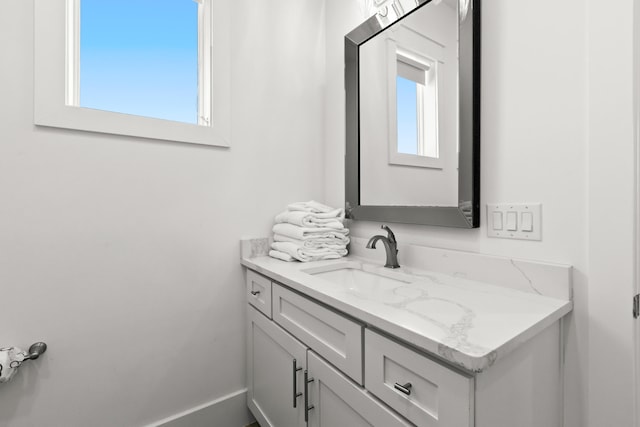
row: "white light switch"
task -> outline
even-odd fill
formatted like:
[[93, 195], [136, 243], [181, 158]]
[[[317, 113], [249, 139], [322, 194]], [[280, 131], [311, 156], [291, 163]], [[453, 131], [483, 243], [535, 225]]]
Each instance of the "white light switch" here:
[[508, 211], [506, 215], [506, 221], [507, 225], [506, 227], [508, 231], [517, 231], [517, 213], [514, 211]]
[[506, 203], [502, 204], [487, 204], [487, 236], [492, 237], [528, 240], [542, 240], [541, 229], [541, 204], [537, 203], [530, 204], [528, 203]]
[[532, 232], [533, 230], [533, 214], [530, 212], [523, 212], [521, 215], [521, 230], [524, 232]]
[[496, 230], [502, 230], [503, 228], [503, 216], [502, 212], [494, 212], [493, 215], [493, 229]]

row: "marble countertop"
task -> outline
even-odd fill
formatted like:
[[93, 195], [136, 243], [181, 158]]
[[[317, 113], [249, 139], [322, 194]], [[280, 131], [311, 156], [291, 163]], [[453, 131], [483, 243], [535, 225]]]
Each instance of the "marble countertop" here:
[[[240, 259], [243, 265], [316, 300], [374, 327], [469, 371], [481, 372], [526, 341], [554, 323], [572, 310], [572, 302], [441, 273], [405, 267], [395, 270], [386, 269], [370, 260], [350, 255], [339, 260], [304, 263], [280, 261], [266, 256], [251, 256], [247, 254]], [[401, 280], [390, 284], [362, 289], [354, 285], [340, 285], [326, 278], [312, 275], [308, 271], [318, 271], [343, 263], [356, 263], [350, 266], [362, 266], [370, 272]]]

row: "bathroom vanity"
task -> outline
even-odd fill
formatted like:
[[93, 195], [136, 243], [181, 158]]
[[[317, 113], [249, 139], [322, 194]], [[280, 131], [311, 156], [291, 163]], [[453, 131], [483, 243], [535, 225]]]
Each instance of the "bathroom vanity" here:
[[309, 263], [288, 263], [266, 257], [267, 238], [242, 241], [242, 263], [246, 268], [247, 320], [247, 404], [262, 427], [315, 426], [334, 427], [338, 426], [549, 427], [562, 426], [563, 366], [563, 317], [571, 311], [571, 267], [415, 246], [401, 246], [401, 269], [384, 269], [378, 252], [364, 249], [366, 242], [353, 238], [351, 256], [338, 260]]
[[[394, 235], [387, 227], [388, 236], [373, 236], [368, 242], [352, 237], [349, 257], [340, 260], [305, 263], [287, 263], [267, 257], [269, 245], [267, 238], [242, 241], [242, 263], [246, 268], [248, 406], [262, 427], [422, 426], [429, 427], [559, 427], [563, 426], [564, 318], [572, 309], [571, 266], [559, 265], [408, 245], [397, 247]], [[481, 0], [410, 1], [377, 2], [373, 15], [345, 36], [345, 211], [348, 219], [465, 228], [480, 227], [480, 52]], [[381, 249], [375, 250], [375, 242], [383, 241], [387, 259]]]

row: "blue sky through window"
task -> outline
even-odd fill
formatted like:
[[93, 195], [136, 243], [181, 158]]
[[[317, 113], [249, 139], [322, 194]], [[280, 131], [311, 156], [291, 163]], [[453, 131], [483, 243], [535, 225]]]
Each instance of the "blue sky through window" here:
[[198, 115], [198, 4], [192, 0], [81, 0], [80, 63], [80, 106], [90, 108], [197, 124]]
[[397, 112], [397, 153], [418, 155], [417, 114], [417, 84], [413, 81], [397, 76], [396, 80]]

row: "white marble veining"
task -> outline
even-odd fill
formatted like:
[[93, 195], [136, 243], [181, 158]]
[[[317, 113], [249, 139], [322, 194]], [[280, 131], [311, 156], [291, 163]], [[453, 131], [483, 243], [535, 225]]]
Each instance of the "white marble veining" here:
[[[287, 263], [263, 256], [241, 258], [243, 265], [347, 314], [470, 371], [480, 372], [533, 336], [558, 320], [573, 309], [570, 300], [544, 296], [538, 288], [547, 289], [542, 285], [530, 279], [524, 281], [532, 286], [526, 289], [491, 284], [463, 277], [460, 266], [456, 275], [403, 266], [397, 270], [384, 269], [378, 262], [351, 255], [340, 260], [305, 263]], [[351, 278], [345, 268], [383, 276], [392, 279], [369, 282]], [[528, 261], [519, 261], [515, 263], [516, 270], [535, 271]], [[341, 279], [332, 278], [329, 270], [341, 275]], [[514, 264], [504, 259], [503, 263], [514, 268]], [[556, 288], [563, 288], [562, 284], [555, 283]], [[471, 254], [463, 254], [468, 258]]]
[[[564, 300], [572, 300], [572, 267], [567, 265], [503, 257], [490, 255], [421, 246], [398, 244], [398, 258], [400, 265], [409, 265], [423, 270], [444, 273], [458, 277], [489, 283], [522, 291]], [[385, 256], [383, 247], [373, 250], [365, 249], [367, 239], [351, 237], [350, 254], [371, 259], [376, 262], [384, 262]]]

